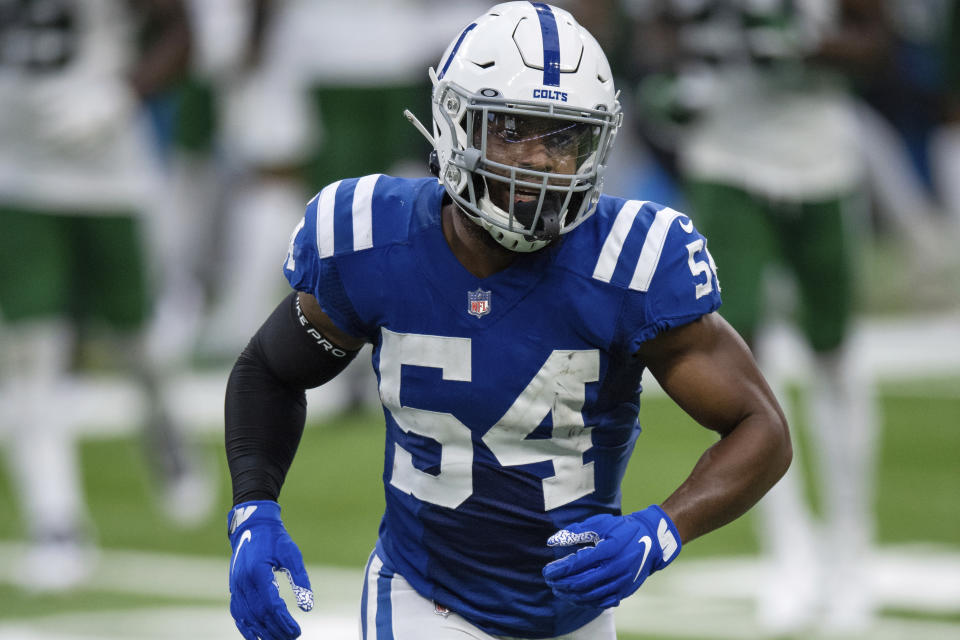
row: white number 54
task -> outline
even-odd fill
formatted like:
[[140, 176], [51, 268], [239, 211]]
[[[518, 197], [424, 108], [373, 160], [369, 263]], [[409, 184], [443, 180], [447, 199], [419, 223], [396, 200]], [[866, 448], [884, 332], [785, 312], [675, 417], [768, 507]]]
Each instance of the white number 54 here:
[[[593, 462], [584, 464], [583, 455], [592, 445], [591, 428], [584, 425], [582, 410], [585, 399], [585, 384], [599, 380], [599, 352], [595, 350], [555, 350], [502, 417], [481, 438], [503, 467], [553, 461], [554, 474], [542, 480], [545, 511], [573, 501], [595, 491]], [[441, 369], [443, 380], [471, 382], [471, 339], [398, 333], [383, 329], [383, 342], [380, 355], [380, 392], [382, 400], [402, 431], [428, 437], [441, 444], [440, 472], [435, 475], [415, 468], [411, 454], [397, 443], [389, 482], [397, 488], [427, 502], [454, 509], [473, 494], [473, 446], [470, 429], [451, 413], [429, 411], [400, 404], [401, 368], [405, 364]], [[547, 439], [526, 439], [550, 413], [552, 421], [552, 436]]]

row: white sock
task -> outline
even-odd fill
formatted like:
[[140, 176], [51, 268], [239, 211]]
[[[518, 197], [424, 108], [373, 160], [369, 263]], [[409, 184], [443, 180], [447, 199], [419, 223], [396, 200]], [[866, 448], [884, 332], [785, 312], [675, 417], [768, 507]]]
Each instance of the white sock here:
[[821, 540], [821, 560], [826, 571], [827, 615], [842, 618], [841, 624], [862, 624], [873, 610], [866, 564], [874, 532], [873, 513], [873, 490], [876, 452], [876, 426], [875, 407], [871, 386], [863, 373], [857, 371], [844, 349], [834, 353], [818, 355], [815, 359], [815, 368], [810, 390], [810, 423], [817, 456], [819, 488], [823, 505], [823, 522]]
[[[814, 528], [805, 493], [800, 447], [794, 435], [794, 457], [790, 468], [784, 476], [759, 502], [756, 509], [760, 547], [769, 562], [767, 579], [759, 585], [759, 622], [767, 630], [775, 632], [793, 632], [810, 623], [815, 611], [819, 578], [816, 556]], [[766, 377], [792, 427], [790, 407], [783, 383], [772, 366], [765, 367]]]
[[36, 538], [88, 533], [89, 523], [84, 499], [75, 438], [70, 421], [69, 400], [64, 396], [67, 386], [65, 382], [72, 344], [72, 332], [65, 323], [46, 322], [3, 330], [4, 374], [4, 393], [8, 406], [7, 443], [13, 484], [22, 504], [28, 530]]

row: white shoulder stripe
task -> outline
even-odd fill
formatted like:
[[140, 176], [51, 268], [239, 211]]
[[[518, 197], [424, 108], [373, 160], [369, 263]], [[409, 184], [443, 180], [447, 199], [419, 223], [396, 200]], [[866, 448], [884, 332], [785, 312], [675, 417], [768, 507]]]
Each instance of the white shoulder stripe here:
[[662, 250], [671, 224], [675, 219], [683, 214], [671, 208], [664, 208], [657, 213], [647, 233], [636, 268], [628, 288], [643, 292], [647, 291], [657, 268]]
[[375, 174], [366, 176], [358, 180], [354, 193], [352, 209], [353, 227], [353, 245], [354, 251], [371, 248], [373, 244], [372, 231], [372, 197], [375, 186], [381, 174]]
[[336, 193], [341, 181], [337, 181], [324, 188], [316, 199], [316, 239], [318, 251], [321, 258], [331, 257], [334, 253], [334, 210]]
[[625, 242], [639, 211], [647, 201], [641, 201], [632, 200], [625, 203], [618, 212], [614, 223], [604, 243], [592, 277], [605, 282], [610, 282], [616, 267]]

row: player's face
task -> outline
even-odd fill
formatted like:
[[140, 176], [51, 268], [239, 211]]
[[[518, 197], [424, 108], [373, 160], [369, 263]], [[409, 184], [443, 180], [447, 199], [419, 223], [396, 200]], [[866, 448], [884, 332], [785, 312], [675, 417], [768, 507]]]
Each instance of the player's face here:
[[[568, 176], [575, 174], [584, 161], [591, 156], [596, 149], [598, 136], [593, 127], [585, 124], [542, 117], [490, 113], [487, 117], [486, 159], [521, 169]], [[510, 183], [490, 179], [487, 184], [492, 201], [505, 210], [509, 209]], [[519, 186], [514, 189], [514, 203], [536, 200], [540, 193], [540, 189], [527, 189]], [[548, 180], [548, 184], [569, 185], [569, 178], [554, 180]], [[506, 169], [491, 168], [492, 172], [508, 177], [509, 173]], [[540, 183], [540, 178], [521, 175], [522, 180]]]

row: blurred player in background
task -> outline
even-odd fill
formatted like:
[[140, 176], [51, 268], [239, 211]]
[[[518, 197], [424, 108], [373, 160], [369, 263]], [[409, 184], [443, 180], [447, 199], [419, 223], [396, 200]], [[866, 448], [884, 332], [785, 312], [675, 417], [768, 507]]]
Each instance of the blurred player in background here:
[[[707, 237], [724, 275], [724, 317], [756, 348], [770, 307], [791, 297], [783, 292], [793, 287], [797, 300], [796, 320], [814, 355], [808, 397], [822, 520], [815, 526], [804, 498], [800, 464], [760, 503], [761, 543], [773, 560], [772, 577], [760, 590], [760, 622], [775, 632], [794, 632], [822, 617], [823, 626], [834, 632], [861, 631], [869, 626], [874, 609], [864, 563], [873, 533], [874, 414], [870, 388], [847, 346], [851, 314], [857, 301], [856, 248], [868, 222], [868, 203], [856, 116], [848, 89], [849, 79], [870, 78], [887, 60], [889, 37], [880, 0], [810, 1], [665, 1], [645, 16], [651, 49], [648, 66], [663, 73], [650, 73], [639, 87], [648, 127], [669, 141], [692, 213]], [[785, 268], [793, 280], [772, 272]], [[777, 383], [778, 372], [766, 371]]]
[[[304, 87], [303, 67], [290, 54], [311, 44], [291, 37], [286, 30], [292, 8], [301, 3], [285, 0], [219, 0], [211, 2], [196, 0], [189, 3], [197, 34], [197, 51], [191, 71], [211, 102], [210, 143], [207, 172], [196, 172], [197, 154], [190, 158], [179, 155], [178, 188], [182, 190], [180, 255], [189, 260], [205, 259], [209, 264], [195, 265], [195, 272], [207, 275], [210, 316], [202, 321], [200, 344], [204, 356], [212, 359], [233, 358], [244, 343], [230, 318], [255, 318], [269, 307], [283, 281], [268, 266], [275, 263], [275, 250], [287, 243], [286, 230], [292, 205], [305, 197], [301, 171], [317, 147], [319, 136]], [[217, 186], [213, 209], [209, 199], [196, 195], [210, 189], [211, 173]], [[187, 108], [182, 117], [189, 118], [197, 114]]]
[[40, 589], [70, 587], [91, 569], [94, 532], [85, 507], [74, 439], [74, 389], [70, 383], [77, 341], [105, 331], [112, 338], [114, 361], [139, 382], [147, 400], [145, 443], [147, 458], [159, 477], [172, 520], [191, 523], [204, 514], [211, 498], [166, 410], [161, 374], [146, 353], [143, 338], [150, 311], [150, 269], [145, 247], [148, 219], [159, 201], [155, 152], [142, 106], [182, 71], [189, 55], [190, 30], [179, 0], [6, 0], [0, 3], [0, 224], [0, 295], [2, 364], [3, 424], [12, 472], [32, 543], [19, 576], [27, 586]]
[[[191, 71], [200, 90], [202, 109], [186, 108], [181, 125], [195, 139], [201, 109], [209, 111], [209, 146], [188, 143], [177, 153], [174, 171], [181, 242], [170, 243], [179, 265], [205, 260], [213, 264], [194, 264], [189, 269], [205, 282], [210, 311], [200, 331], [198, 349], [203, 360], [234, 360], [253, 329], [236, 318], [260, 318], [271, 309], [277, 293], [286, 286], [274, 268], [278, 249], [287, 246], [291, 215], [306, 198], [305, 182], [322, 185], [343, 176], [369, 173], [387, 166], [399, 173], [426, 150], [418, 136], [397, 113], [425, 88], [421, 70], [446, 45], [437, 34], [451, 31], [481, 9], [478, 2], [447, 3], [436, 0], [361, 0], [347, 4], [330, 0], [192, 0], [189, 4], [197, 35]], [[181, 307], [189, 310], [193, 303], [187, 299]], [[368, 375], [362, 381], [373, 387]], [[211, 250], [189, 250], [201, 246]]]
[[[340, 373], [363, 345], [370, 342], [386, 421], [384, 473], [386, 508], [361, 595], [361, 636], [370, 639], [519, 637], [612, 640], [616, 635], [612, 609], [656, 571], [665, 569], [688, 542], [731, 521], [752, 506], [783, 474], [791, 457], [786, 423], [744, 342], [715, 312], [721, 301], [714, 262], [688, 216], [657, 204], [601, 195], [606, 165], [622, 116], [609, 65], [599, 44], [567, 12], [535, 1], [498, 4], [457, 32], [431, 76], [433, 131], [408, 116], [434, 146], [431, 178], [400, 178], [377, 174], [335, 181], [316, 195], [294, 230], [283, 271], [296, 291], [283, 300], [248, 344], [231, 373], [226, 396], [226, 450], [235, 494], [229, 522], [231, 611], [243, 638], [295, 639], [301, 631], [278, 594], [273, 571], [287, 574], [300, 608], [310, 610], [313, 598], [299, 551], [283, 526], [277, 499], [304, 429], [305, 389], [322, 385]], [[647, 367], [684, 411], [721, 436], [664, 504], [622, 514], [620, 483], [640, 430], [637, 420], [641, 374]]]

